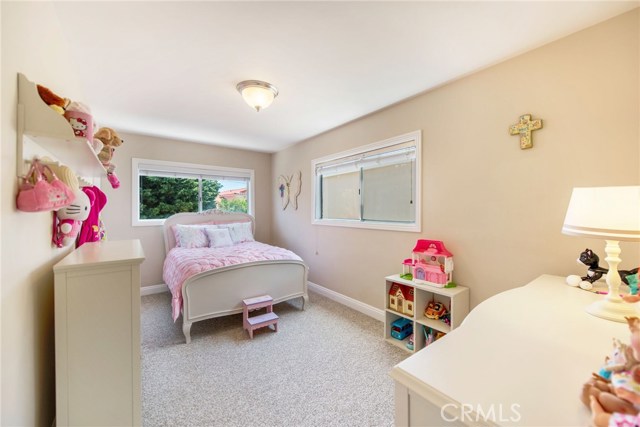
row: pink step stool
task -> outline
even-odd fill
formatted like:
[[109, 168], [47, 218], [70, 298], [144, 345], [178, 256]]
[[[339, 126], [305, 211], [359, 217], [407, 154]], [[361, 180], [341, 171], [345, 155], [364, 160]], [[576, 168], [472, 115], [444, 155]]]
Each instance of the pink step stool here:
[[[251, 339], [253, 338], [253, 331], [256, 329], [273, 325], [274, 327], [274, 331], [277, 332], [277, 328], [278, 316], [273, 311], [273, 306], [272, 308], [273, 301], [272, 296], [267, 295], [266, 295], [243, 300], [242, 304], [243, 306], [243, 328], [247, 330]], [[249, 311], [260, 309], [266, 307], [267, 312], [261, 315], [249, 317]]]

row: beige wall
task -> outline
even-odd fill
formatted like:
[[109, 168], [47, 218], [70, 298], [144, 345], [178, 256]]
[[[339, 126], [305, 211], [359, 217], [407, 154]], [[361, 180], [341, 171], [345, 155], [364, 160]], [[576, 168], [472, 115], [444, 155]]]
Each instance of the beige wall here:
[[271, 237], [271, 194], [274, 190], [271, 184], [271, 154], [198, 144], [139, 135], [120, 133], [125, 143], [116, 150], [113, 161], [117, 166], [116, 172], [122, 186], [115, 190], [103, 179], [102, 188], [109, 199], [103, 213], [103, 218], [109, 240], [140, 239], [144, 249], [146, 258], [141, 267], [141, 276], [142, 286], [162, 284], [162, 269], [165, 253], [161, 226], [140, 226], [132, 227], [132, 196], [131, 192], [132, 158], [139, 158], [251, 169], [255, 171], [255, 194], [256, 238], [267, 243]]
[[51, 249], [51, 241], [52, 213], [20, 213], [15, 208], [16, 182], [16, 135], [17, 73], [22, 72], [31, 80], [49, 86], [57, 92], [73, 99], [83, 99], [77, 85], [66, 42], [62, 37], [56, 16], [49, 2], [1, 2], [2, 54], [1, 161], [1, 252], [1, 367], [2, 387], [0, 424], [8, 426], [51, 426], [55, 411], [53, 295], [53, 264], [70, 250]]
[[[383, 308], [383, 276], [401, 272], [401, 261], [409, 256], [417, 238], [442, 239], [455, 258], [454, 280], [471, 288], [472, 306], [499, 292], [524, 284], [543, 273], [563, 275], [586, 273], [574, 260], [585, 247], [593, 248], [604, 259], [604, 242], [567, 236], [560, 232], [572, 187], [640, 184], [639, 70], [639, 9], [461, 79], [301, 143], [274, 155], [272, 177], [302, 169], [303, 185], [299, 210], [281, 211], [277, 195], [273, 195], [274, 243], [295, 249], [310, 265], [310, 281], [379, 308]], [[310, 160], [419, 129], [423, 132], [422, 232], [418, 234], [311, 225]], [[526, 112], [544, 120], [544, 128], [534, 133], [534, 149], [520, 150], [518, 137], [508, 135], [508, 127]], [[639, 258], [638, 244], [622, 243], [622, 268], [638, 267]]]

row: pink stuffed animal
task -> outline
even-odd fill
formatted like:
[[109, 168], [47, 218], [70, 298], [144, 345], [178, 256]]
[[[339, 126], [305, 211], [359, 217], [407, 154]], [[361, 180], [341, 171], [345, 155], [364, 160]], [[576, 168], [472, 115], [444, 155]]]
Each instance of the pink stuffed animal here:
[[78, 238], [76, 247], [80, 247], [84, 243], [104, 240], [104, 229], [100, 220], [100, 213], [106, 204], [107, 202], [107, 196], [98, 187], [92, 186], [82, 187], [82, 191], [94, 200], [91, 207], [89, 215], [83, 223]]
[[73, 203], [54, 212], [54, 226], [52, 240], [53, 244], [59, 248], [71, 245], [75, 242], [83, 222], [89, 215], [91, 207], [95, 200], [95, 196], [86, 193], [79, 189], [74, 189], [75, 199]]

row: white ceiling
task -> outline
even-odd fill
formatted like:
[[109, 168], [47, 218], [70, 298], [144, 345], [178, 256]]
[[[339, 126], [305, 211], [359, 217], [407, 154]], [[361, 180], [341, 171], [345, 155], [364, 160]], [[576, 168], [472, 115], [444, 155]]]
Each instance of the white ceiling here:
[[[273, 152], [451, 80], [522, 53], [639, 6], [639, 2], [596, 1], [592, 2], [490, 2], [486, 1], [354, 2], [171, 2], [131, 1], [127, 2], [54, 2], [63, 32], [67, 38], [86, 99], [99, 123], [123, 131], [268, 152]], [[257, 114], [245, 103], [234, 87], [240, 80], [261, 79], [276, 85], [281, 92], [271, 107]]]

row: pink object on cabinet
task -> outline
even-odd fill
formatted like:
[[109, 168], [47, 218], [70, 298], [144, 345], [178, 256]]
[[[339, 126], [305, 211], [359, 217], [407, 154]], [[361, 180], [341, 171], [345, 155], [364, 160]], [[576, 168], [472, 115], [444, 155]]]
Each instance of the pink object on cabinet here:
[[453, 254], [447, 250], [442, 241], [419, 239], [414, 247], [411, 260], [408, 259], [402, 264], [407, 265], [411, 262], [413, 281], [439, 287], [443, 287], [452, 282], [453, 260]]

